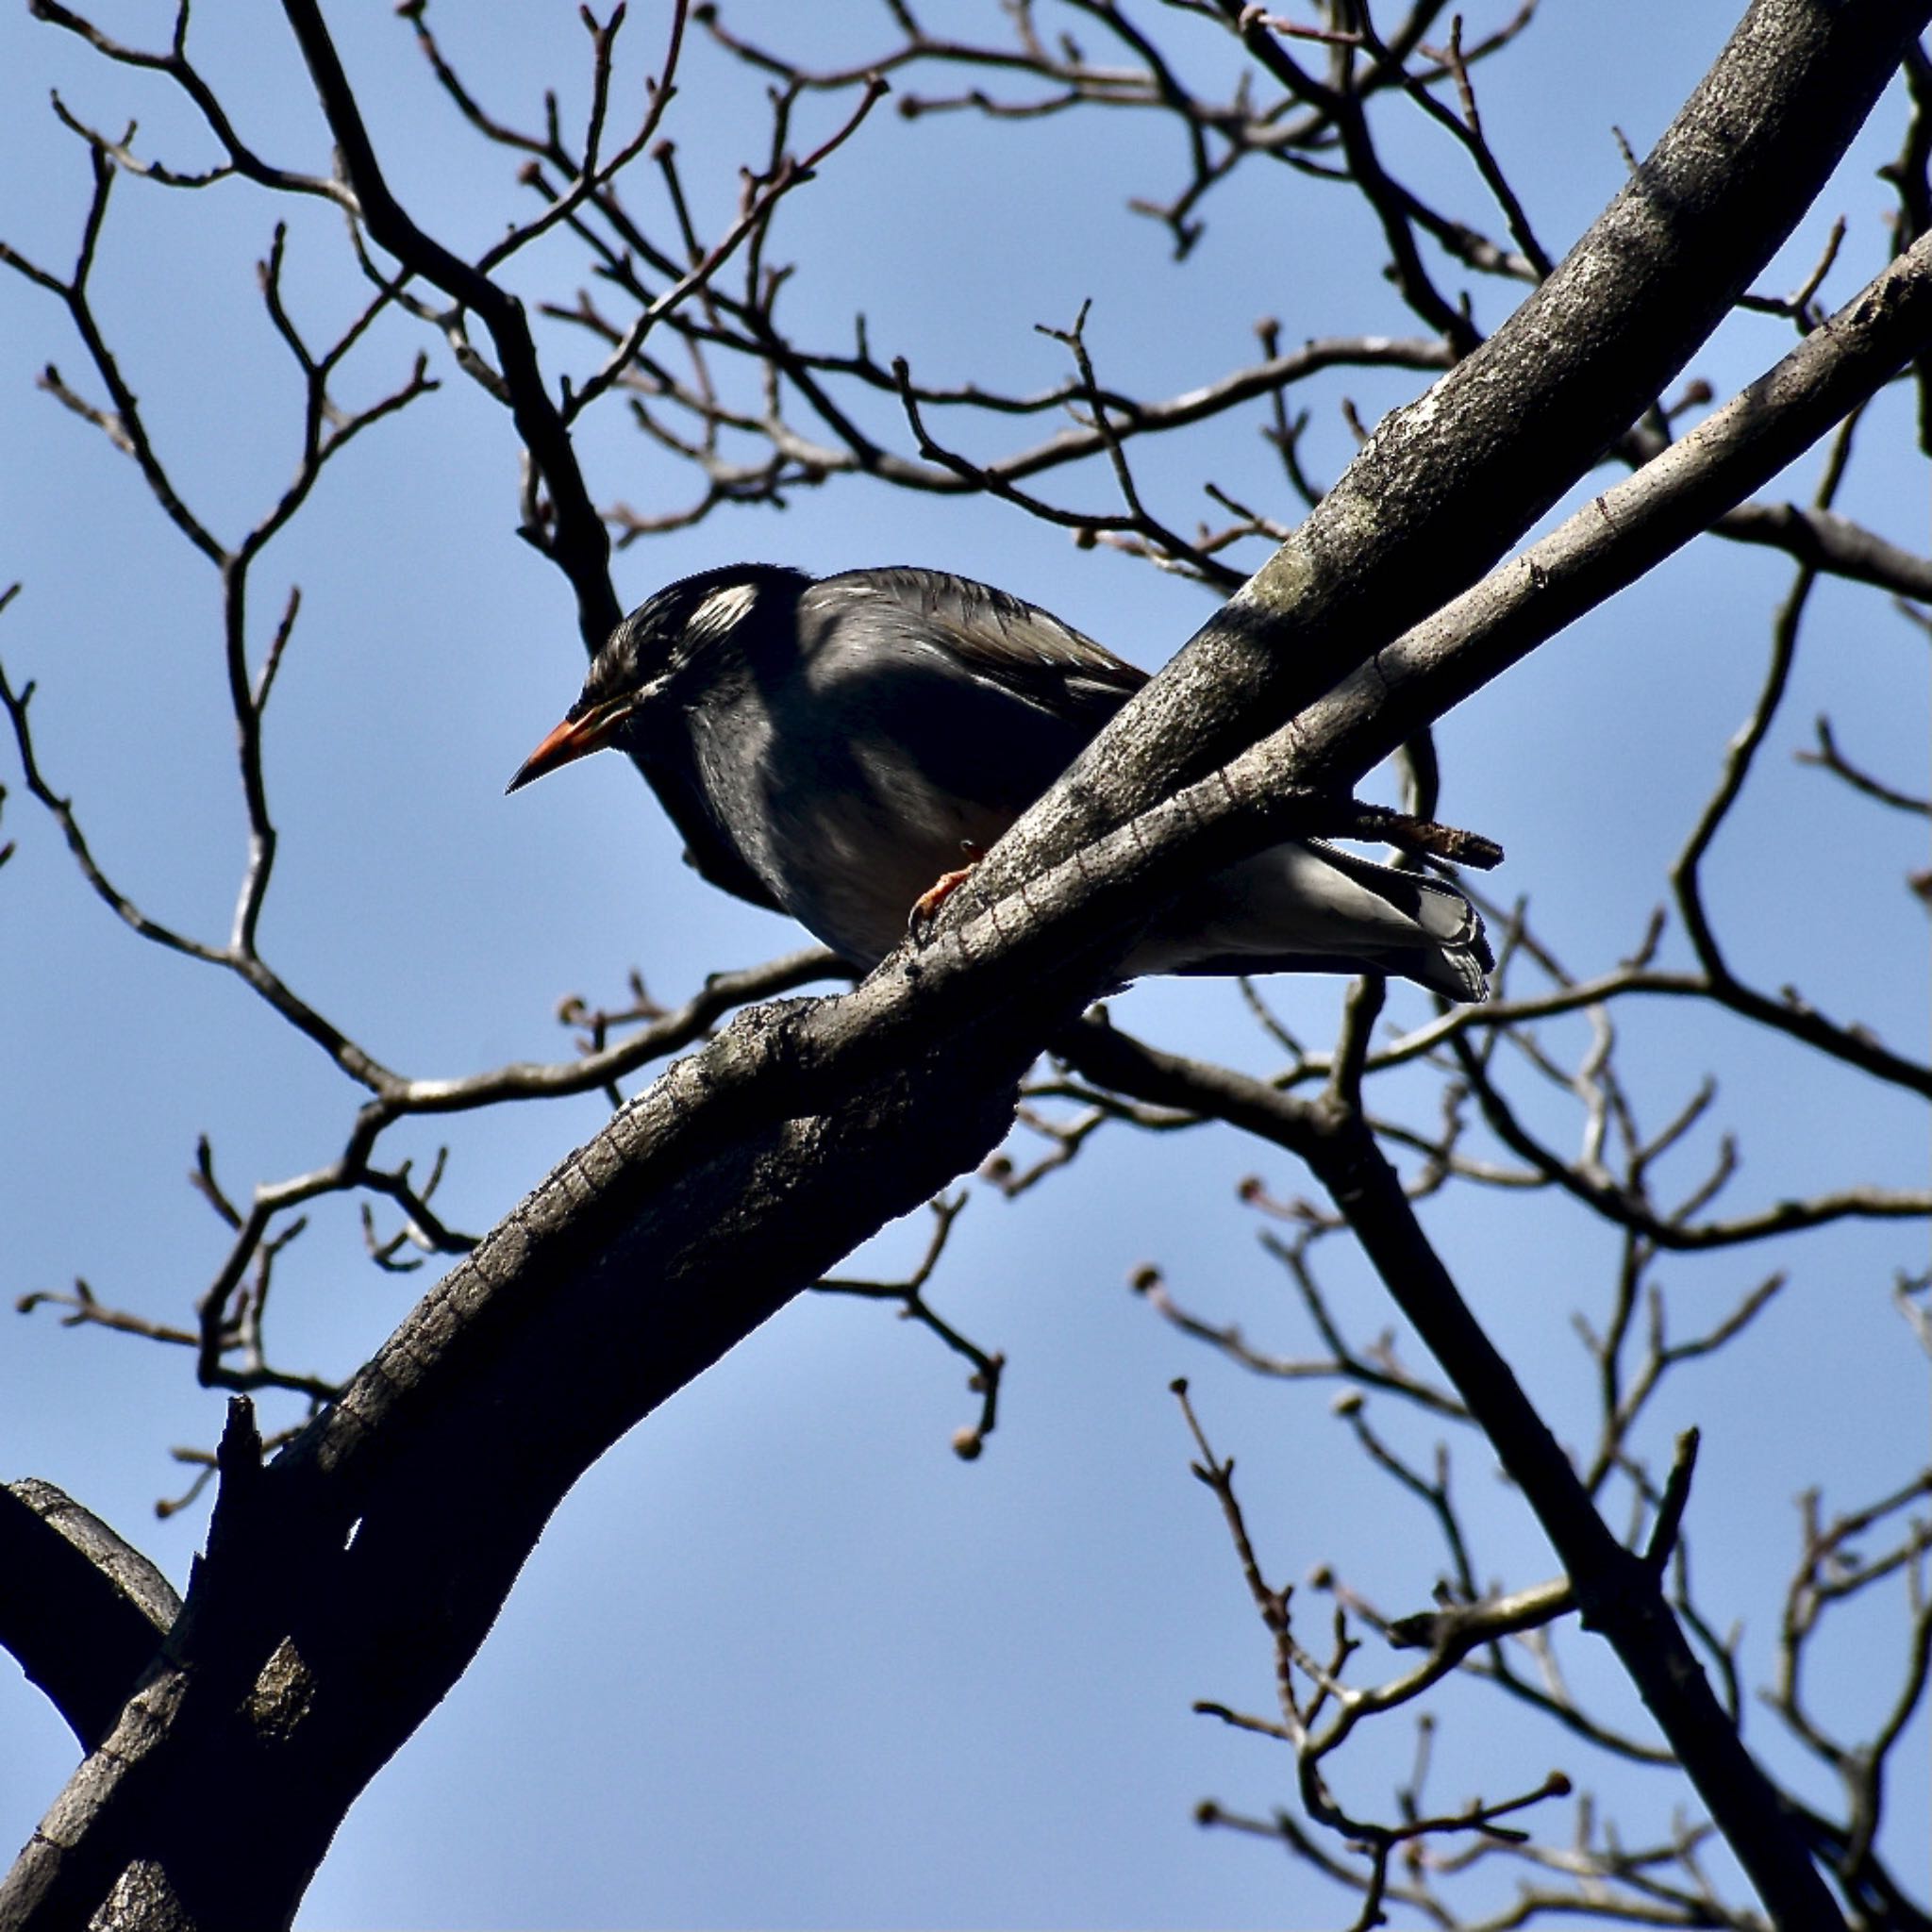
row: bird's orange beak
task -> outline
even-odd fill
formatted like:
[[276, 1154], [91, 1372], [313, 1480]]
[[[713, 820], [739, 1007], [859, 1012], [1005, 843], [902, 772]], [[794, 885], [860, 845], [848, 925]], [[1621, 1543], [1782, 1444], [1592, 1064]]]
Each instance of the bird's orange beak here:
[[631, 695], [625, 694], [595, 708], [580, 716], [569, 715], [547, 735], [515, 773], [506, 790], [506, 795], [560, 767], [605, 747], [632, 712], [635, 703]]

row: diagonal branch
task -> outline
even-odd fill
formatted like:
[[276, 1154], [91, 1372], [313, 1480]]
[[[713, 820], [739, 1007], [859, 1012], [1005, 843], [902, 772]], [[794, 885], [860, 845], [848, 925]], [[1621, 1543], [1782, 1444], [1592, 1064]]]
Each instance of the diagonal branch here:
[[1415, 404], [1388, 417], [1310, 517], [1123, 716], [1099, 735], [1047, 808], [1031, 811], [984, 861], [987, 890], [1002, 892], [1291, 715], [1480, 575], [1659, 395], [1812, 198], [1932, 8], [1892, 0], [1848, 14], [1802, 0], [1756, 0], [1726, 48], [1636, 175], [1559, 266], [1500, 329]]
[[555, 521], [541, 545], [568, 577], [577, 596], [580, 634], [594, 652], [623, 615], [608, 578], [608, 534], [592, 504], [561, 415], [548, 396], [523, 305], [491, 279], [416, 225], [388, 187], [353, 92], [314, 0], [284, 0], [284, 11], [300, 45], [339, 149], [341, 167], [370, 235], [384, 250], [483, 320], [496, 347], [504, 382], [517, 428], [549, 491]]
[[0, 1487], [0, 1571], [8, 1579], [0, 1597], [0, 1641], [58, 1709], [87, 1751], [104, 1740], [178, 1614], [179, 1601], [161, 1572], [97, 1518], [45, 1481], [28, 1479]]

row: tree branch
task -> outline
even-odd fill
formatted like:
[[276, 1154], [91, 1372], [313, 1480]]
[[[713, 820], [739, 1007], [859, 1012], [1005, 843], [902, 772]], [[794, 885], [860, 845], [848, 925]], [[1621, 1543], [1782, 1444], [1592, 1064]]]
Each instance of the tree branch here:
[[50, 1483], [30, 1478], [0, 1487], [0, 1568], [8, 1581], [0, 1595], [0, 1641], [60, 1712], [87, 1752], [106, 1738], [178, 1614], [179, 1600], [161, 1572], [108, 1527]]

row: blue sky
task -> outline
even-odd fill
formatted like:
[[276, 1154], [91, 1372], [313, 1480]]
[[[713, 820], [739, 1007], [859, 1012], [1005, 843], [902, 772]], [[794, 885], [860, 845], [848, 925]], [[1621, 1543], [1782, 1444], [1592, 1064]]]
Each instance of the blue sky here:
[[[304, 1908], [308, 1925], [1266, 1924], [1340, 1920], [1341, 1896], [1266, 1847], [1197, 1830], [1196, 1800], [1263, 1813], [1292, 1790], [1284, 1754], [1190, 1713], [1196, 1697], [1266, 1708], [1271, 1660], [1166, 1385], [1186, 1374], [1278, 1578], [1329, 1562], [1389, 1607], [1421, 1607], [1441, 1565], [1423, 1514], [1365, 1468], [1321, 1387], [1246, 1379], [1163, 1326], [1125, 1282], [1154, 1260], [1184, 1300], [1284, 1351], [1310, 1345], [1237, 1181], [1306, 1188], [1284, 1158], [1215, 1129], [1153, 1141], [1108, 1129], [1057, 1180], [1014, 1205], [975, 1185], [935, 1292], [945, 1314], [1010, 1361], [998, 1434], [969, 1467], [946, 1444], [974, 1411], [958, 1361], [880, 1307], [808, 1296], [618, 1446], [558, 1511], [474, 1670], [354, 1809]], [[349, 450], [260, 567], [258, 651], [291, 582], [304, 608], [268, 724], [268, 773], [284, 844], [264, 944], [303, 994], [405, 1072], [446, 1074], [566, 1051], [559, 995], [616, 1002], [634, 965], [661, 998], [796, 943], [794, 928], [705, 889], [623, 762], [598, 759], [507, 801], [503, 782], [575, 691], [583, 662], [563, 582], [515, 537], [517, 453], [508, 425], [432, 337], [394, 318], [374, 331], [342, 392], [366, 403], [428, 348], [441, 391]], [[1209, 206], [1208, 237], [1182, 269], [1124, 198], [1172, 191], [1179, 160], [1164, 127], [897, 118], [886, 106], [778, 222], [795, 325], [831, 338], [858, 312], [925, 378], [1047, 385], [1082, 301], [1103, 380], [1165, 394], [1240, 364], [1264, 314], [1284, 335], [1418, 331], [1377, 275], [1379, 238], [1345, 192], [1252, 170]], [[141, 944], [90, 897], [7, 749], [0, 883], [0, 1193], [7, 1300], [85, 1277], [105, 1301], [180, 1323], [224, 1254], [224, 1229], [183, 1179], [204, 1131], [232, 1191], [313, 1168], [338, 1150], [357, 1096], [236, 981]], [[157, 513], [131, 464], [32, 385], [45, 362], [96, 391], [57, 304], [0, 275], [0, 578], [25, 587], [0, 623], [0, 662], [36, 681], [40, 754], [112, 874], [157, 916], [212, 939], [226, 932], [245, 834], [221, 681], [214, 575]], [[1522, 896], [1574, 967], [1626, 952], [1757, 683], [1786, 568], [1769, 556], [1705, 542], [1586, 622], [1443, 724], [1444, 812], [1508, 848], [1496, 891]], [[1856, 1226], [1663, 1273], [1687, 1333], [1775, 1266], [1792, 1286], [1738, 1348], [1672, 1390], [1643, 1437], [1653, 1457], [1691, 1419], [1707, 1437], [1690, 1527], [1717, 1622], [1743, 1615], [1752, 1681], [1762, 1681], [1801, 1488], [1860, 1504], [1910, 1466], [1890, 1444], [1923, 1426], [1924, 1364], [1886, 1299], [1894, 1270], [1923, 1264], [1923, 1229]], [[1880, 599], [1824, 587], [1759, 789], [1711, 860], [1711, 897], [1740, 963], [1911, 1047], [1924, 1040], [1924, 919], [1898, 883], [1924, 843], [1790, 761], [1821, 708], [1873, 769], [1924, 789], [1925, 640]], [[230, 184], [192, 196], [121, 182], [95, 276], [101, 309], [184, 493], [231, 539], [283, 488], [293, 462], [294, 384], [252, 292], [275, 221], [290, 223], [290, 300], [319, 339], [356, 301], [336, 216]], [[907, 560], [959, 570], [1034, 598], [1152, 669], [1208, 613], [1202, 591], [992, 506], [847, 482], [629, 549], [615, 566], [626, 604], [673, 577], [747, 555], [824, 570]], [[213, 1442], [223, 1398], [193, 1387], [187, 1356], [42, 1312], [0, 1329], [0, 1468], [58, 1481], [184, 1580], [206, 1505], [158, 1524], [151, 1504], [183, 1484], [168, 1448]], [[1550, 247], [1566, 247], [1624, 176], [1612, 125], [1643, 149], [1716, 51], [1725, 9], [1551, 6], [1516, 63], [1482, 76], [1485, 121]], [[1640, 1102], [1660, 1122], [1711, 1069], [1746, 1149], [1735, 1207], [1852, 1180], [1924, 1185], [1924, 1115], [1746, 1033], [1659, 1008], [1627, 1020]], [[183, 167], [206, 162], [208, 140], [171, 94], [12, 10], [0, 15], [0, 237], [51, 267], [71, 261], [89, 171], [46, 95]], [[1453, 1270], [1566, 1441], [1589, 1429], [1590, 1386], [1571, 1311], [1600, 1309], [1614, 1245], [1576, 1216], [1482, 1195], [1428, 1209]], [[511, 161], [458, 129], [388, 8], [329, 8], [396, 192], [425, 226], [475, 252], [520, 211]], [[340, 1376], [371, 1353], [427, 1280], [371, 1268], [350, 1207], [329, 1203], [278, 1264], [276, 1357]], [[1582, 1757], [1524, 1716], [1449, 1687], [1434, 1790], [1448, 1804], [1571, 1764], [1641, 1836], [1683, 1792]], [[421, 1165], [450, 1143], [445, 1214], [484, 1228], [602, 1119], [596, 1095], [398, 1132]], [[291, 44], [267, 10], [208, 8], [193, 42], [272, 158], [325, 170], [328, 147]], [[549, 0], [435, 15], [477, 92], [528, 122], [554, 80], [567, 124], [584, 92], [575, 9]], [[701, 223], [728, 208], [763, 125], [758, 90], [694, 36], [671, 133]], [[1765, 283], [1800, 282], [1836, 213], [1850, 226], [1826, 298], [1840, 301], [1876, 266], [1896, 115], [1882, 113]], [[69, 1734], [11, 1669], [0, 1673], [0, 1807], [23, 1840], [73, 1765]], [[1199, 478], [1290, 515], [1269, 457], [1248, 425], [1179, 442], [1144, 477], [1178, 525], [1208, 512]], [[1847, 509], [1923, 550], [1925, 479], [1901, 394], [1867, 420]], [[1231, 987], [1142, 987], [1118, 1011], [1153, 1039], [1261, 1069], [1269, 1056]], [[1523, 1586], [1554, 1568], [1532, 1523], [1472, 1444], [1456, 1457], [1486, 1576]], [[658, 510], [687, 500], [691, 481], [612, 415], [582, 438], [595, 495]], [[1310, 391], [1309, 466], [1332, 476], [1352, 448], [1340, 398], [1372, 423], [1420, 379], [1355, 372]], [[1692, 363], [1724, 393], [1783, 351], [1778, 324], [1741, 318]], [[1481, 207], [1457, 158], [1389, 115], [1390, 153], [1462, 208]], [[1412, 1742], [1398, 1720], [1349, 1762], [1349, 1796], [1381, 1805]], [[1856, 1701], [1896, 1631], [1870, 1617], [1820, 1665]], [[1392, 1321], [1359, 1264], [1324, 1255], [1341, 1310], [1366, 1336]], [[1270, 991], [1307, 1038], [1333, 1028], [1342, 983], [1307, 978]], [[855, 4], [814, 20], [829, 62], [880, 45], [883, 19]], [[570, 291], [586, 272], [560, 240], [519, 270], [531, 296]], [[1927, 1815], [1924, 1748], [1901, 1752], [1895, 1830]], [[1567, 1663], [1634, 1724], [1634, 1700], [1574, 1635]], [[847, 1270], [901, 1270], [924, 1241], [917, 1216]], [[657, 58], [662, 8], [632, 9], [627, 85]], [[1381, 1403], [1376, 1425], [1425, 1460], [1436, 1426]], [[798, 16], [768, 0], [725, 17], [775, 41]], [[963, 0], [924, 12], [935, 30], [998, 30]], [[163, 29], [131, 0], [98, 17], [143, 44]], [[583, 370], [584, 346], [546, 327], [556, 368]], [[1478, 319], [1500, 321], [1508, 291], [1477, 286]], [[843, 109], [806, 103], [808, 143]], [[1771, 492], [1808, 495], [1815, 459]]]

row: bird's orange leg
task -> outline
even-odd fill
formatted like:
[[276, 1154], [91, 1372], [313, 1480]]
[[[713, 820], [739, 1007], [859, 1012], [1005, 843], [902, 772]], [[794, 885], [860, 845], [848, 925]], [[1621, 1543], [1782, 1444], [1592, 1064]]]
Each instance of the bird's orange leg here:
[[984, 856], [984, 849], [963, 840], [960, 844], [969, 860], [965, 866], [944, 873], [913, 904], [908, 918], [908, 932], [918, 943], [924, 943], [938, 914], [956, 891], [969, 878], [975, 866]]

